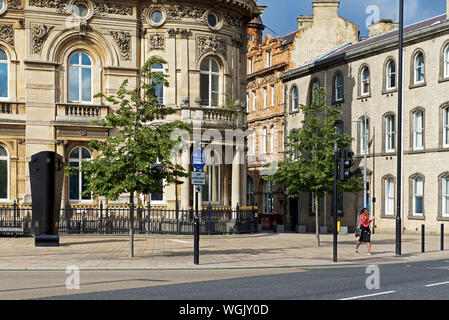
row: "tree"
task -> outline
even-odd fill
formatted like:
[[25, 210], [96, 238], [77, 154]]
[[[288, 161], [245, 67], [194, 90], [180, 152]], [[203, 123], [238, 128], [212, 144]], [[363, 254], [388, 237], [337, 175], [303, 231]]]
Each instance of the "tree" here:
[[[318, 212], [319, 214], [319, 198], [328, 193], [333, 193], [334, 171], [334, 142], [338, 143], [339, 148], [347, 148], [353, 140], [348, 134], [339, 135], [336, 131], [335, 122], [340, 120], [342, 112], [334, 107], [326, 106], [324, 102], [325, 94], [322, 88], [314, 87], [312, 100], [310, 106], [301, 105], [300, 109], [304, 117], [301, 127], [293, 131], [287, 138], [284, 162], [279, 162], [277, 173], [263, 178], [278, 184], [285, 184], [285, 194], [290, 198], [297, 198], [300, 193], [314, 193], [316, 237], [318, 247], [320, 246]], [[355, 192], [360, 191], [362, 182], [360, 178], [352, 177], [349, 181], [339, 182], [339, 192]]]
[[[159, 103], [155, 90], [156, 86], [168, 86], [167, 75], [150, 71], [153, 64], [166, 64], [164, 60], [157, 58], [152, 58], [145, 63], [140, 72], [140, 77], [134, 90], [128, 90], [128, 79], [123, 82], [116, 94], [107, 96], [101, 93], [94, 97], [104, 97], [116, 110], [111, 112], [103, 119], [92, 123], [107, 128], [114, 128], [118, 129], [118, 134], [109, 137], [103, 142], [92, 140], [89, 145], [94, 150], [98, 151], [98, 157], [90, 161], [86, 161], [82, 163], [81, 169], [87, 180], [83, 195], [104, 196], [109, 200], [117, 200], [120, 195], [129, 193], [129, 210], [130, 258], [134, 256], [134, 193], [147, 194], [163, 192], [162, 180], [167, 184], [181, 184], [180, 178], [187, 176], [182, 167], [172, 161], [172, 151], [182, 138], [172, 139], [172, 132], [177, 129], [188, 129], [187, 125], [180, 121], [166, 121], [167, 116], [174, 114], [176, 110]], [[66, 167], [66, 175], [72, 175], [78, 172], [79, 168]]]

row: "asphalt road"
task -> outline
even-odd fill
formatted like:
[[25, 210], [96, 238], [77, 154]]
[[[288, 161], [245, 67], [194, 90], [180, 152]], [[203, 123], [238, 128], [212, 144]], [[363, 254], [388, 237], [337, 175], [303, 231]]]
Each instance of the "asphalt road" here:
[[[363, 266], [315, 268], [305, 269], [227, 270], [172, 271], [166, 272], [161, 271], [158, 275], [153, 271], [146, 271], [147, 275], [154, 274], [151, 285], [147, 285], [140, 283], [139, 287], [124, 289], [59, 295], [40, 297], [45, 299], [94, 300], [108, 300], [112, 299], [129, 300], [284, 300], [449, 300], [449, 259], [437, 261], [391, 264], [367, 267]], [[179, 283], [165, 285], [164, 281], [172, 278], [176, 271]], [[83, 271], [84, 277], [87, 277], [89, 271]], [[97, 279], [101, 278], [97, 273]], [[206, 281], [200, 279], [206, 277]]]

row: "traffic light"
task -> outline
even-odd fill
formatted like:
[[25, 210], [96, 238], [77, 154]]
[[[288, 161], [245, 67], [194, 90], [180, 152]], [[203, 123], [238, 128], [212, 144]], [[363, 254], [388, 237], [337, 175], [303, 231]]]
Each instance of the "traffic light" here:
[[339, 179], [340, 181], [344, 181], [348, 180], [352, 177], [354, 173], [350, 171], [351, 167], [355, 166], [354, 165], [354, 162], [352, 160], [354, 153], [348, 149], [346, 148], [340, 150], [340, 162]]

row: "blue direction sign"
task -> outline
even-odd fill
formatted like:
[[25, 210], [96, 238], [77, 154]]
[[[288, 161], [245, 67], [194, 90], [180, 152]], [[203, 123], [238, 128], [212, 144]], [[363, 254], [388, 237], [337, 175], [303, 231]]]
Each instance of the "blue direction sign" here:
[[195, 149], [192, 154], [192, 162], [193, 166], [196, 170], [201, 171], [204, 167], [206, 163], [206, 161], [204, 153], [202, 150], [203, 149]]

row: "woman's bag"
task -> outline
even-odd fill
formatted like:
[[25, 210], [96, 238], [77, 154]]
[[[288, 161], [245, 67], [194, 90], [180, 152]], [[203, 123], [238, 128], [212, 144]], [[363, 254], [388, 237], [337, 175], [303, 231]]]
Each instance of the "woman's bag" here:
[[356, 226], [355, 233], [355, 237], [357, 238], [361, 236], [361, 231], [362, 233], [360, 219], [359, 217], [358, 222]]

